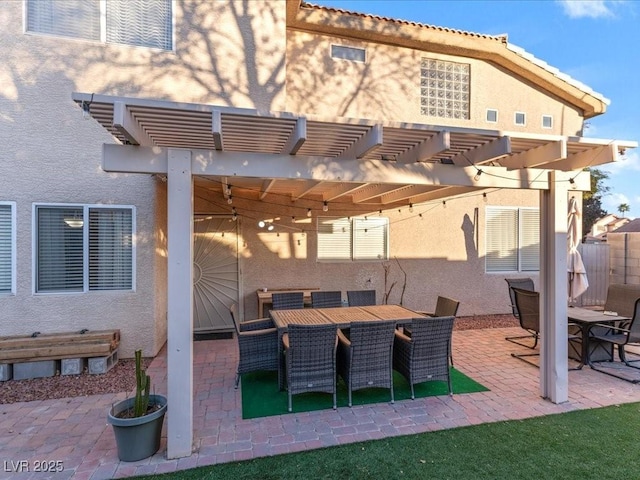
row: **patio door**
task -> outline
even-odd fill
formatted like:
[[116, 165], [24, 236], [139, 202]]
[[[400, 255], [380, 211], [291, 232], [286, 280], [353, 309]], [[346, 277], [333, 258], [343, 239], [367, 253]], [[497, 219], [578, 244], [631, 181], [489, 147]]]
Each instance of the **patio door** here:
[[234, 327], [229, 310], [232, 303], [237, 302], [239, 297], [238, 238], [238, 221], [234, 221], [228, 216], [195, 215], [194, 220], [193, 253], [193, 291], [194, 313], [194, 331], [198, 333], [213, 332], [234, 331]]

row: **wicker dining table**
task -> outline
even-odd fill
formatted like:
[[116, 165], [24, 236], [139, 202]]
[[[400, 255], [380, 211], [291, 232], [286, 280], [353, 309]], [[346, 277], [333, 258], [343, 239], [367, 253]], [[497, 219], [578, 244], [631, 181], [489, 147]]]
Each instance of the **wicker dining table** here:
[[[285, 310], [269, 310], [278, 331], [278, 345], [282, 345], [282, 337], [286, 332], [288, 326], [292, 324], [303, 325], [319, 325], [334, 324], [341, 329], [349, 328], [352, 322], [359, 322], [396, 320], [399, 325], [410, 323], [413, 319], [426, 316], [399, 305], [373, 305], [369, 306], [325, 308], [309, 308]], [[278, 373], [280, 387], [282, 388], [284, 375], [282, 361]]]

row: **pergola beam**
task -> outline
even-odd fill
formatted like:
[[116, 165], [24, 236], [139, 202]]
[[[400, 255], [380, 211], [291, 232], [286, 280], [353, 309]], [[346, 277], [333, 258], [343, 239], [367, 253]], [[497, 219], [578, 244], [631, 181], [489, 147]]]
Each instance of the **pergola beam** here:
[[547, 165], [554, 169], [565, 171], [581, 170], [587, 167], [593, 167], [604, 164], [614, 162], [618, 160], [618, 146], [613, 142], [612, 144], [606, 145], [583, 151], [570, 155], [566, 158]]
[[515, 154], [500, 160], [500, 164], [508, 169], [527, 168], [535, 167], [560, 160], [567, 157], [567, 143], [565, 139], [550, 142], [538, 147]]
[[[202, 175], [287, 180], [311, 180], [331, 182], [364, 184], [371, 183], [388, 184], [391, 178], [394, 185], [449, 185], [488, 188], [549, 189], [546, 169], [522, 169], [509, 171], [503, 167], [482, 166], [483, 174], [476, 181], [477, 166], [460, 167], [433, 162], [404, 164], [379, 160], [337, 160], [333, 158], [309, 156], [296, 156], [276, 154], [238, 153], [193, 149], [192, 154], [193, 171], [195, 175]], [[167, 173], [167, 149], [107, 144], [103, 145], [103, 170], [127, 173]], [[589, 175], [579, 175], [572, 187], [579, 191], [590, 191]], [[557, 176], [567, 181], [571, 176], [569, 172]]]
[[507, 136], [502, 136], [464, 153], [461, 153], [451, 158], [452, 163], [458, 166], [479, 165], [506, 155], [511, 154], [511, 139]]
[[397, 156], [396, 160], [398, 163], [405, 164], [417, 162], [425, 162], [434, 156], [439, 154], [449, 149], [450, 147], [450, 132], [443, 130], [432, 137], [423, 141], [417, 145]]
[[123, 135], [130, 144], [137, 145], [152, 146], [153, 142], [151, 139], [143, 130], [132, 116], [124, 102], [114, 102], [113, 107], [113, 126], [119, 133]]
[[295, 126], [291, 134], [283, 148], [281, 153], [286, 154], [295, 155], [307, 139], [307, 121], [305, 117], [301, 117], [296, 120]]
[[374, 125], [363, 135], [355, 142], [337, 157], [339, 159], [351, 159], [355, 158], [359, 159], [378, 148], [383, 144], [383, 127], [379, 124]]

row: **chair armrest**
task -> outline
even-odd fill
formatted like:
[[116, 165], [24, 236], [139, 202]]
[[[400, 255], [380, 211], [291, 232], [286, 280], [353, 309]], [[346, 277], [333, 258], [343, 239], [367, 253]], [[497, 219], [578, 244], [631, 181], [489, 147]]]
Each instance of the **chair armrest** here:
[[243, 338], [253, 338], [261, 336], [271, 335], [278, 332], [276, 328], [267, 328], [269, 329], [253, 330], [241, 332], [237, 334], [239, 340]]
[[402, 332], [396, 329], [394, 333], [395, 335], [395, 340], [397, 340], [401, 341], [405, 343], [411, 343], [411, 338], [406, 335]]
[[[630, 333], [630, 330], [626, 328], [618, 327], [614, 325], [610, 324], [598, 323], [596, 323], [592, 325], [592, 329], [594, 327], [601, 327], [621, 333]], [[591, 329], [590, 330], [590, 335], [593, 335]]]
[[251, 320], [239, 323], [239, 328], [241, 332], [247, 331], [267, 329], [270, 328], [275, 328], [275, 324], [271, 318], [261, 318], [259, 319]]
[[350, 341], [344, 334], [340, 329], [338, 329], [337, 334], [337, 338], [339, 342], [340, 343], [345, 346], [348, 347], [352, 346]]

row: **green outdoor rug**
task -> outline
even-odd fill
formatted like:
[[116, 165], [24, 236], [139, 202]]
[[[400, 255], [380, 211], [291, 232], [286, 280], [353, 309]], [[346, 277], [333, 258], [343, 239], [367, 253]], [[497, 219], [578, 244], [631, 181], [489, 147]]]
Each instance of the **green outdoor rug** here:
[[[254, 372], [242, 375], [241, 381], [242, 403], [242, 413], [243, 419], [248, 419], [289, 413], [287, 409], [288, 401], [287, 391], [279, 391], [278, 387], [277, 372]], [[321, 393], [306, 393], [293, 396], [293, 412], [305, 412], [332, 408], [332, 395]], [[352, 400], [353, 405], [390, 402], [390, 393], [388, 389], [374, 388], [353, 391]], [[488, 391], [487, 388], [455, 369], [451, 368], [452, 385], [454, 394], [469, 393]], [[433, 381], [414, 385], [416, 398], [448, 394], [447, 383], [442, 381]], [[403, 376], [394, 371], [394, 395], [396, 401], [411, 399], [409, 384]], [[337, 407], [348, 406], [348, 394], [346, 386], [340, 377], [337, 387]]]

